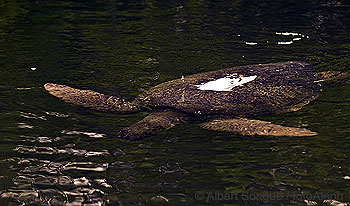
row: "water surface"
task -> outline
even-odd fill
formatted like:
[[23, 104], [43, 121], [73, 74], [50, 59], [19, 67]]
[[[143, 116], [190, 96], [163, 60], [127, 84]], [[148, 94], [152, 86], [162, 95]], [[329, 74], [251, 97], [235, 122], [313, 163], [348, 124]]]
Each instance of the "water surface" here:
[[[331, 85], [323, 91], [320, 98], [298, 112], [259, 118], [283, 125], [305, 127], [320, 134], [314, 137], [302, 138], [272, 137], [245, 137], [224, 133], [204, 131], [198, 128], [199, 120], [189, 122], [140, 141], [129, 142], [118, 138], [118, 131], [142, 119], [148, 112], [125, 115], [117, 115], [96, 112], [63, 103], [43, 90], [43, 83], [54, 82], [120, 96], [129, 100], [138, 94], [160, 83], [191, 74], [240, 65], [296, 60], [312, 63], [317, 71], [337, 70], [349, 71], [350, 27], [349, 23], [350, 5], [347, 0], [329, 1], [316, 0], [308, 1], [256, 1], [252, 0], [220, 1], [89, 1], [1, 1], [0, 6], [0, 181], [1, 204], [9, 205], [164, 205], [302, 205], [305, 199], [322, 202], [325, 195], [338, 194], [337, 201], [349, 201], [350, 174], [348, 146], [350, 142], [350, 85], [344, 84]], [[233, 198], [225, 201], [218, 196], [210, 199], [212, 194], [231, 194]], [[284, 198], [271, 200], [275, 196]], [[314, 196], [315, 192], [324, 196]], [[262, 195], [271, 199], [261, 199]]]

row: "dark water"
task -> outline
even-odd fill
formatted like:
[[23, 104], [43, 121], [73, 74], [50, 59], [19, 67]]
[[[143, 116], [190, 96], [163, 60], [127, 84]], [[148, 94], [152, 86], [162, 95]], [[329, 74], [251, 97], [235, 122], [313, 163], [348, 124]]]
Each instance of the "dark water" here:
[[350, 86], [346, 84], [328, 86], [317, 100], [298, 112], [259, 118], [283, 125], [306, 127], [320, 134], [314, 137], [304, 138], [243, 137], [230, 134], [204, 131], [198, 128], [199, 121], [189, 122], [141, 141], [131, 142], [117, 138], [118, 130], [134, 123], [146, 116], [148, 112], [126, 115], [117, 115], [95, 112], [64, 103], [46, 93], [42, 86], [46, 82], [60, 83], [120, 96], [129, 100], [141, 92], [159, 83], [190, 74], [240, 65], [295, 60], [305, 61], [314, 64], [317, 71], [337, 70], [349, 72], [350, 56], [350, 2], [346, 0], [330, 1], [313, 0], [273, 1], [242, 0], [230, 1], [124, 1], [4, 1], [0, 2], [0, 193], [2, 205], [239, 205], [305, 205], [305, 199], [321, 202], [325, 199], [336, 199], [340, 201], [350, 201], [350, 179], [349, 153], [350, 137]]

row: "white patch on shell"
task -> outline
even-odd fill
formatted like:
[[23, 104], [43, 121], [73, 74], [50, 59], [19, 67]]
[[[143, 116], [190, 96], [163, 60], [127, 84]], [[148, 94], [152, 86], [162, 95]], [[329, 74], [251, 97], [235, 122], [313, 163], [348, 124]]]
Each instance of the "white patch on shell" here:
[[236, 76], [238, 75], [230, 75], [228, 76], [204, 83], [200, 85], [194, 85], [199, 88], [198, 89], [202, 90], [221, 91], [231, 91], [234, 87], [243, 85], [244, 84], [254, 80], [257, 76], [239, 77]]

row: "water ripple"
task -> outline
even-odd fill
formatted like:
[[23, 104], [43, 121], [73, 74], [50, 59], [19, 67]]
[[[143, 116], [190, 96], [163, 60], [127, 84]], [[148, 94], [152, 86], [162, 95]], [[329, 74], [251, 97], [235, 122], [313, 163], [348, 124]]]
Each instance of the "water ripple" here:
[[30, 129], [34, 128], [34, 126], [26, 124], [27, 123], [18, 123], [18, 126], [16, 127], [23, 129]]
[[34, 119], [47, 120], [46, 117], [42, 116], [39, 116], [33, 113], [20, 112], [20, 116], [28, 119]]
[[70, 131], [64, 130], [60, 132], [63, 134], [72, 135], [76, 135], [83, 134], [88, 136], [92, 138], [105, 138], [106, 135], [104, 134], [95, 133], [91, 132], [86, 132], [74, 131]]
[[[103, 205], [105, 201], [103, 198], [107, 193], [101, 189], [106, 188], [112, 188], [105, 178], [96, 178], [85, 176], [76, 177], [69, 176], [68, 170], [80, 170], [93, 172], [100, 171], [105, 171], [108, 167], [108, 163], [76, 162], [52, 162], [45, 160], [40, 160], [33, 158], [10, 158], [2, 161], [3, 162], [12, 162], [17, 161], [19, 165], [25, 166], [25, 169], [20, 169], [13, 181], [13, 186], [5, 191], [0, 196], [2, 198], [9, 198], [17, 202], [18, 204], [23, 203], [31, 205]], [[18, 170], [18, 168], [13, 168], [14, 170]]]
[[53, 140], [48, 137], [41, 136], [37, 137], [27, 136], [22, 135], [21, 137], [26, 139], [21, 140], [24, 142], [31, 142], [46, 143], [50, 143], [57, 140], [53, 139], [55, 140]]
[[46, 154], [50, 155], [57, 154], [67, 154], [77, 156], [83, 156], [87, 157], [96, 156], [107, 156], [111, 154], [106, 150], [98, 151], [89, 151], [80, 149], [66, 148], [60, 149], [52, 147], [35, 146], [31, 146], [19, 145], [13, 150], [19, 153], [26, 154], [30, 154], [28, 153], [35, 154]]
[[45, 112], [47, 115], [54, 116], [62, 118], [63, 117], [69, 117], [69, 115], [58, 113], [60, 112]]
[[63, 169], [66, 170], [74, 170], [89, 171], [102, 172], [107, 170], [109, 165], [108, 163], [101, 163], [99, 164], [91, 162], [70, 162], [63, 166]]

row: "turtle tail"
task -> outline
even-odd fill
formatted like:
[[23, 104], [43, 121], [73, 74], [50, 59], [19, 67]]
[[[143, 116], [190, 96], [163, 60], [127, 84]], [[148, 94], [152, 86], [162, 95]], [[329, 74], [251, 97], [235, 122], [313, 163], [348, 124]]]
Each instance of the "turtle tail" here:
[[133, 102], [128, 102], [118, 97], [102, 94], [94, 91], [88, 90], [81, 90], [70, 87], [69, 86], [50, 83], [45, 83], [44, 87], [49, 93], [58, 98], [66, 102], [99, 111], [107, 112], [122, 113], [127, 113], [136, 112], [140, 110], [141, 106]]

